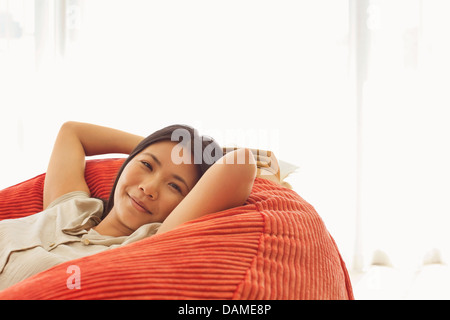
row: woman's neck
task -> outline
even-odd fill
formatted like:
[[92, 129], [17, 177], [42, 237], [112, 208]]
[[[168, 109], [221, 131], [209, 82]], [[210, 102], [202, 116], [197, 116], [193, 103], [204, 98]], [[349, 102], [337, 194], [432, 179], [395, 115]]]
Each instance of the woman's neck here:
[[131, 235], [134, 231], [125, 226], [126, 225], [121, 224], [119, 220], [114, 218], [114, 215], [111, 211], [97, 226], [93, 228], [95, 231], [102, 235], [109, 236], [118, 237], [123, 236], [127, 236]]

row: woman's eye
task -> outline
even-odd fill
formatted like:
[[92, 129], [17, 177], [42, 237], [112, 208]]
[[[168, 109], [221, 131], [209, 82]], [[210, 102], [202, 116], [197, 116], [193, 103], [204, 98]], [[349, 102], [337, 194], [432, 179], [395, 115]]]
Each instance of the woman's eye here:
[[176, 190], [181, 193], [181, 189], [177, 184], [171, 183], [170, 182], [170, 186]]
[[145, 161], [141, 161], [142, 164], [151, 170], [153, 170], [153, 168], [150, 163], [149, 163]]

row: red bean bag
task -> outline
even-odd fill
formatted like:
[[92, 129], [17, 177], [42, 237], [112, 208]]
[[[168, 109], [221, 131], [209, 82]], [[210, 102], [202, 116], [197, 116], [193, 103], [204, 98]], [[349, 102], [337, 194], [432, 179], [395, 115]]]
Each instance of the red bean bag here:
[[[354, 299], [347, 270], [334, 241], [314, 208], [293, 191], [266, 179], [256, 178], [252, 192], [245, 205], [224, 211], [214, 213], [186, 223], [171, 231], [118, 248], [67, 262], [35, 275], [0, 292], [0, 299]], [[45, 173], [30, 180], [0, 191], [0, 219], [24, 217], [42, 211], [42, 196]], [[123, 159], [87, 160], [85, 176], [93, 197], [107, 198], [114, 179]], [[72, 284], [77, 269], [77, 285]]]

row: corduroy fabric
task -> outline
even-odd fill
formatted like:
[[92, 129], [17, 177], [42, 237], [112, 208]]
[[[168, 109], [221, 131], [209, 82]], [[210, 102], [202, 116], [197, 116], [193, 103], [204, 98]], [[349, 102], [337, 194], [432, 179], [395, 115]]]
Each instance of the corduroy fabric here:
[[[353, 299], [352, 289], [347, 270], [336, 245], [314, 208], [293, 191], [264, 179], [256, 178], [252, 192], [245, 205], [224, 211], [211, 214], [187, 223], [169, 232], [154, 236], [126, 246], [61, 264], [21, 282], [1, 292], [0, 299]], [[19, 185], [0, 191], [0, 219], [20, 217], [39, 212], [38, 203], [42, 206], [42, 190], [44, 175], [40, 175]], [[88, 160], [86, 167], [86, 178], [93, 197], [107, 198], [116, 173], [124, 159]], [[81, 289], [69, 289], [66, 282], [71, 275], [67, 270], [73, 264], [80, 268]], [[24, 200], [24, 194], [33, 199], [28, 207]]]
[[[43, 208], [43, 190], [45, 178], [45, 173], [0, 191], [0, 221], [4, 219], [10, 219], [23, 217], [40, 212]], [[108, 199], [111, 188], [117, 173], [120, 167], [123, 163], [125, 159], [121, 158], [109, 159], [87, 160], [86, 164], [85, 173], [85, 178], [91, 192], [91, 196], [97, 198]]]

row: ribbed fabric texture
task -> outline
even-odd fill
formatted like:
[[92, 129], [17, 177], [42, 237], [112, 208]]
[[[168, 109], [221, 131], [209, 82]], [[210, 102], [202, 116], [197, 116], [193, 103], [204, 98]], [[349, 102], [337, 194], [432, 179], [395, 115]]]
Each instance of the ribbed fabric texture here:
[[[37, 213], [43, 210], [43, 190], [45, 178], [45, 174], [41, 174], [33, 178], [0, 191], [0, 220], [18, 218]], [[119, 158], [117, 159], [110, 159], [88, 160], [86, 163], [85, 174], [85, 178], [91, 192], [91, 196], [97, 198], [108, 199], [111, 188], [117, 173], [120, 167], [123, 163], [125, 159]]]
[[[314, 208], [293, 191], [264, 179], [257, 178], [250, 196], [245, 205], [228, 210], [211, 214], [187, 223], [169, 232], [154, 236], [126, 246], [61, 264], [0, 292], [0, 299], [353, 299], [352, 289], [347, 270], [336, 245]], [[123, 160], [97, 160], [87, 163], [86, 177], [93, 196], [107, 198], [116, 173]], [[42, 175], [22, 184], [0, 191], [0, 218], [25, 216], [37, 208], [35, 199], [32, 210], [20, 202], [20, 209], [9, 214], [4, 210], [15, 209], [14, 202], [21, 198], [15, 193], [27, 191], [28, 197], [35, 194], [42, 194]], [[67, 281], [71, 274], [66, 272], [71, 264], [80, 267], [81, 289], [68, 289]]]

